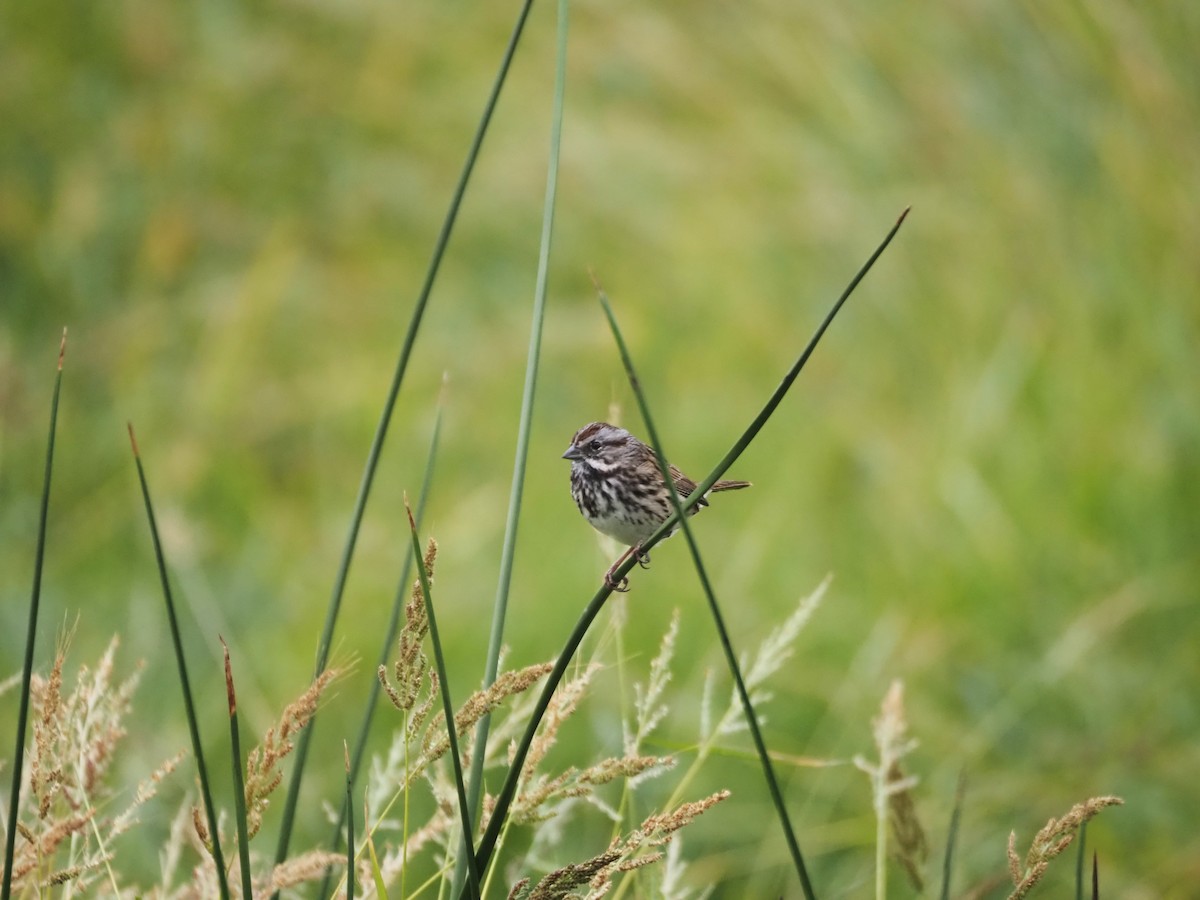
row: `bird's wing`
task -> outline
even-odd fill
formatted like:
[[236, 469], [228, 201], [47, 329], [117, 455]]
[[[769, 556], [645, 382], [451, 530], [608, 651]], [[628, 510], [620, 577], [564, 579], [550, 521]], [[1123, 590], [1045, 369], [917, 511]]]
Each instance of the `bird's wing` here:
[[[691, 494], [696, 490], [697, 484], [684, 474], [675, 465], [670, 465], [669, 470], [676, 490], [682, 501], [686, 501]], [[652, 451], [637, 465], [638, 473], [648, 478], [652, 477], [656, 480], [660, 476], [657, 460]], [[697, 507], [709, 505], [705, 497], [698, 502]]]
[[[686, 500], [697, 488], [697, 484], [687, 476], [680, 471], [676, 466], [672, 465], [669, 468], [677, 492], [682, 500]], [[708, 505], [707, 498], [702, 498], [697, 505], [697, 507]]]

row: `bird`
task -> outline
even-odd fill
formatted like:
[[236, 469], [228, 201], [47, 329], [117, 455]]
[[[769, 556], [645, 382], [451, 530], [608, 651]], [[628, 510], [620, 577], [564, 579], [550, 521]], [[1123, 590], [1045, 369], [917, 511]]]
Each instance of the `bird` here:
[[[605, 422], [591, 422], [577, 431], [562, 458], [571, 461], [570, 481], [572, 498], [588, 523], [598, 531], [629, 547], [606, 572], [604, 582], [611, 590], [628, 591], [627, 579], [616, 582], [614, 576], [618, 567], [634, 554], [644, 567], [650, 559], [641, 546], [673, 512], [671, 497], [653, 449], [625, 429]], [[686, 501], [698, 485], [672, 464], [668, 469], [681, 502]], [[710, 487], [709, 493], [750, 487], [751, 481], [719, 480]], [[687, 512], [692, 515], [708, 504], [707, 494]]]

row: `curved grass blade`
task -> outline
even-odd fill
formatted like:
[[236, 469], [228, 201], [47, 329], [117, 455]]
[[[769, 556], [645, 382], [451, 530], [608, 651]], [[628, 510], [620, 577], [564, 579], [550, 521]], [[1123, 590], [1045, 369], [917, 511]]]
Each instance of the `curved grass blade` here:
[[235, 806], [235, 817], [238, 839], [239, 859], [243, 899], [252, 900], [252, 892], [244, 776], [235, 693], [229, 650], [222, 636], [221, 640], [224, 656], [224, 662], [230, 730], [232, 771]]
[[19, 806], [19, 795], [22, 777], [32, 672], [40, 605], [41, 582], [44, 563], [46, 533], [59, 401], [66, 342], [66, 329], [64, 328], [61, 340], [51, 404], [49, 432], [35, 554], [34, 574], [23, 665], [16, 738], [6, 834], [3, 879], [0, 883], [0, 896], [7, 900], [11, 895]]
[[[515, 458], [499, 576], [483, 679], [485, 690], [496, 680], [503, 638], [528, 454], [529, 440], [539, 364], [554, 221], [564, 107], [569, 0], [558, 0], [558, 17], [556, 68], [549, 154], [533, 311]], [[468, 808], [474, 813], [478, 812], [482, 790], [485, 752], [490, 725], [490, 714], [484, 714], [476, 725], [469, 781]], [[454, 872], [450, 896], [457, 896], [466, 863], [474, 858], [464, 841]]]
[[[683, 511], [690, 510], [736, 461], [754, 439], [778, 406], [842, 307], [894, 238], [910, 211], [911, 207], [905, 208], [883, 240], [851, 280], [831, 308], [800, 355], [752, 422], [707, 477], [699, 483], [696, 490], [683, 505]], [[675, 527], [679, 515], [674, 512], [642, 546], [647, 552], [665, 537]], [[636, 562], [632, 555], [613, 575], [618, 582], [631, 570]]]
[[546, 680], [544, 687], [530, 715], [528, 726], [514, 752], [507, 776], [498, 795], [487, 827], [479, 842], [475, 856], [477, 870], [481, 875], [485, 873], [518, 787], [522, 768], [541, 721], [557, 688], [571, 664], [574, 655], [613, 589], [602, 584], [581, 614]]
[[1083, 900], [1084, 894], [1086, 854], [1086, 846], [1087, 820], [1080, 825], [1078, 836], [1078, 842], [1076, 858], [1075, 887], [1076, 900]]
[[[409, 589], [412, 561], [412, 555], [405, 551], [398, 585], [376, 668], [386, 665], [399, 630], [400, 618]], [[369, 691], [363, 717], [355, 742], [350, 765], [350, 776], [352, 783], [356, 781], [364, 759], [368, 740], [381, 689], [378, 679], [371, 679]], [[419, 527], [422, 520], [431, 486], [443, 415], [444, 402], [439, 401], [416, 510], [416, 521]], [[336, 850], [340, 843], [342, 830], [350, 811], [349, 802], [344, 802], [329, 845]], [[328, 898], [332, 886], [331, 870], [326, 871], [318, 896]]]
[[694, 496], [699, 499], [732, 465], [756, 436], [776, 409], [845, 303], [892, 241], [909, 214], [911, 207], [906, 207], [882, 241], [850, 281], [814, 333], [806, 347], [758, 414], [744, 432], [705, 480], [700, 483]]
[[[480, 840], [476, 857], [479, 873], [485, 872], [518, 787], [521, 771], [536, 732], [553, 695], [565, 674], [578, 647], [613, 590], [602, 584], [582, 612], [553, 668], [547, 678], [524, 734], [516, 748], [504, 783], [497, 797], [488, 826]], [[685, 511], [695, 505], [703, 495], [738, 458], [777, 407], [842, 306], [895, 236], [908, 213], [906, 209], [880, 244], [852, 279], [814, 334], [805, 349], [742, 436], [682, 507]], [[679, 513], [674, 513], [643, 546], [647, 551], [664, 537], [677, 520]], [[632, 554], [613, 574], [614, 582], [619, 583], [638, 562]]]
[[469, 897], [480, 898], [479, 875], [475, 862], [470, 809], [467, 801], [448, 677], [434, 609], [428, 576], [422, 556], [415, 520], [405, 498], [411, 534], [412, 546], [424, 599], [429, 628], [429, 636], [433, 649], [449, 743], [449, 748], [460, 810], [460, 822], [469, 855], [468, 877]]
[[[325, 669], [343, 593], [366, 504], [390, 421], [419, 327], [471, 175], [532, 5], [532, 0], [524, 0], [468, 153], [434, 249], [424, 282], [413, 312], [364, 470], [317, 652], [315, 675], [320, 675]], [[276, 865], [286, 858], [310, 742], [315, 726], [315, 719], [299, 736], [293, 771], [285, 801], [276, 853]]]
[[618, 347], [621, 358], [640, 410], [665, 483], [669, 486], [672, 504], [688, 544], [699, 579], [707, 600], [729, 669], [732, 675], [763, 772], [803, 892], [807, 900], [816, 899], [803, 858], [752, 702], [739, 666], [724, 619], [706, 571], [687, 516], [683, 512], [681, 500], [676, 489], [664, 451], [630, 355], [607, 296], [601, 291], [599, 299]]
[[195, 757], [205, 813], [212, 845], [213, 862], [217, 872], [221, 900], [228, 900], [229, 892], [224, 861], [218, 833], [216, 812], [211, 790], [180, 632], [161, 542], [145, 473], [132, 423], [127, 426], [152, 539], [165, 603], [193, 751]]
[[955, 801], [948, 830], [942, 870], [943, 874], [942, 886], [940, 896], [941, 900], [949, 900], [952, 871], [952, 865], [953, 853], [960, 825], [962, 808], [965, 796], [966, 782], [966, 776], [965, 771], [960, 773], [955, 794]]
[[372, 837], [368, 830], [367, 839], [367, 844], [375, 887], [377, 896], [383, 900], [389, 900], [389, 896], [384, 883], [381, 869], [378, 860]]
[[346, 821], [347, 833], [347, 870], [346, 877], [347, 883], [346, 894], [347, 900], [353, 900], [355, 884], [354, 861], [355, 852], [354, 827], [354, 822], [352, 800], [353, 795], [352, 786], [352, 770], [348, 745], [343, 741], [346, 777], [345, 807], [347, 811]]

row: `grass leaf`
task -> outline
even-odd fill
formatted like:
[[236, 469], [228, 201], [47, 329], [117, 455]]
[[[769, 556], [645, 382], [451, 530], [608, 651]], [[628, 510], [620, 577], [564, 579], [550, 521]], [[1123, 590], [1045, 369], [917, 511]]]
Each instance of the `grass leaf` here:
[[[408, 328], [365, 466], [319, 644], [314, 678], [320, 675], [326, 664], [346, 582], [365, 508], [391, 418], [422, 319], [472, 173], [532, 5], [532, 0], [524, 0], [474, 136], [436, 243]], [[276, 865], [286, 859], [310, 741], [314, 729], [310, 726], [301, 735], [286, 799], [276, 853]]]
[[64, 328], [61, 340], [51, 404], [49, 434], [39, 515], [33, 579], [23, 665], [16, 738], [13, 760], [12, 787], [9, 797], [2, 890], [3, 898], [9, 898], [11, 891], [19, 806], [19, 798], [23, 767], [33, 663], [35, 650], [45, 552], [45, 544], [59, 402], [66, 342], [66, 329]]

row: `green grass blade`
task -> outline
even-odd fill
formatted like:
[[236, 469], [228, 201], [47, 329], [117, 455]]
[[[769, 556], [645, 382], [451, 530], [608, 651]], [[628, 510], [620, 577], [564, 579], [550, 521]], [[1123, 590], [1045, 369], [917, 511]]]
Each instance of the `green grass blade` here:
[[150, 529], [163, 594], [189, 729], [189, 733], [196, 762], [202, 798], [212, 844], [213, 861], [217, 872], [219, 889], [222, 900], [227, 900], [229, 893], [224, 861], [217, 828], [216, 810], [212, 797], [201, 737], [181, 637], [180, 630], [163, 551], [149, 489], [132, 424], [128, 424], [128, 431]]
[[[482, 875], [486, 870], [518, 787], [522, 768], [542, 718], [575, 653], [591, 625], [613, 591], [602, 584], [582, 612], [547, 678], [524, 733], [513, 754], [513, 759], [496, 801], [489, 824], [480, 840], [476, 855], [478, 870]], [[740, 440], [683, 506], [685, 510], [694, 505], [702, 495], [733, 463], [773, 412], [805, 363], [837, 312], [894, 237], [907, 214], [906, 209], [883, 241], [856, 274], [820, 326], [804, 352]], [[676, 520], [678, 514], [674, 514], [644, 545], [647, 550], [661, 539]], [[633, 554], [614, 573], [614, 581], [618, 583], [637, 564]]]
[[948, 831], [942, 869], [942, 884], [940, 896], [941, 900], [949, 900], [952, 869], [953, 853], [960, 825], [962, 808], [965, 796], [966, 782], [966, 776], [964, 771], [959, 777], [955, 795], [955, 800]]
[[[527, 19], [533, 0], [524, 0], [468, 153], [434, 249], [424, 282], [414, 309], [376, 432], [367, 459], [351, 519], [351, 523], [330, 600], [316, 658], [315, 672], [318, 676], [325, 668], [344, 589], [366, 504], [390, 421], [419, 327], [471, 175]], [[315, 728], [315, 718], [299, 737], [293, 770], [284, 806], [276, 855], [276, 865], [286, 858], [310, 742]]]
[[[683, 505], [684, 512], [695, 506], [712, 485], [733, 465], [769, 419], [811, 356], [817, 345], [842, 307], [891, 242], [911, 210], [906, 208], [882, 241], [850, 281], [814, 333], [806, 347], [758, 414], [726, 454], [704, 480], [699, 483], [697, 489]], [[643, 549], [648, 551], [673, 529], [678, 520], [678, 514], [673, 513], [653, 535], [644, 542]], [[618, 582], [637, 564], [632, 555], [613, 575]]]
[[235, 692], [229, 650], [222, 637], [221, 639], [224, 655], [224, 662], [230, 729], [231, 753], [231, 762], [235, 807], [235, 817], [238, 839], [239, 856], [243, 898], [249, 900], [253, 897], [251, 878], [244, 775], [242, 759]]
[[412, 546], [424, 599], [429, 628], [429, 636], [433, 649], [448, 736], [450, 753], [460, 809], [460, 822], [469, 855], [468, 884], [471, 898], [480, 898], [479, 874], [475, 865], [471, 812], [467, 800], [448, 676], [427, 573], [424, 564], [415, 521], [406, 499], [406, 507], [410, 526]]
[[1077, 841], [1076, 867], [1075, 878], [1075, 894], [1076, 900], [1083, 900], [1084, 894], [1086, 859], [1086, 841], [1087, 823], [1085, 819], [1080, 826]]
[[742, 435], [705, 480], [699, 484], [695, 496], [699, 497], [711, 487], [732, 465], [758, 433], [773, 413], [809, 359], [823, 336], [846, 302], [878, 259], [888, 247], [907, 217], [911, 208], [906, 208], [881, 242], [849, 282], [814, 333], [806, 347], [761, 410]]
[[347, 868], [346, 875], [347, 885], [346, 892], [347, 900], [353, 900], [354, 896], [355, 881], [354, 862], [355, 851], [353, 806], [352, 771], [348, 745], [344, 742], [343, 748], [344, 752], [346, 775], [345, 807], [347, 811], [346, 818], [347, 837], [346, 841], [347, 851]]
[[[564, 107], [569, 0], [558, 0], [557, 56], [549, 154], [533, 311], [514, 466], [498, 582], [482, 686], [486, 688], [495, 682], [503, 638], [524, 483], [544, 321], [549, 263], [552, 243]], [[478, 811], [482, 792], [484, 753], [490, 726], [490, 714], [486, 714], [477, 722], [469, 781], [468, 807], [474, 814]], [[463, 842], [452, 881], [451, 896], [457, 896], [466, 862], [474, 857]]]
[[367, 841], [373, 876], [377, 896], [383, 900], [388, 900], [388, 893], [385, 885], [372, 838], [368, 831]]
[[[406, 599], [410, 591], [409, 582], [413, 560], [411, 554], [405, 552], [400, 576], [384, 638], [381, 644], [380, 655], [375, 670], [387, 664], [400, 626], [400, 619]], [[378, 698], [382, 688], [377, 678], [370, 679], [370, 687], [362, 719], [351, 756], [351, 781], [356, 783], [365, 756], [370, 731], [378, 704]], [[443, 416], [444, 404], [439, 401], [416, 510], [416, 523], [420, 526], [431, 487]], [[343, 827], [349, 814], [349, 804], [344, 802], [329, 845], [336, 850], [340, 842]], [[318, 896], [328, 897], [331, 889], [331, 872], [327, 870]]]
[[22, 777], [32, 672], [40, 605], [41, 582], [44, 565], [46, 533], [59, 401], [67, 330], [63, 329], [51, 404], [49, 432], [36, 546], [34, 572], [23, 666], [16, 739], [7, 823], [3, 878], [0, 888], [0, 896], [7, 900], [11, 894], [19, 805], [19, 795]]
[[[804, 350], [776, 388], [762, 409], [708, 476], [699, 483], [696, 490], [682, 505], [685, 512], [695, 506], [709, 489], [736, 461], [754, 439], [778, 406], [811, 356], [817, 345], [844, 304], [893, 239], [909, 213], [907, 207], [885, 237], [844, 289], [810, 339]], [[679, 515], [673, 512], [660, 528], [643, 543], [643, 549], [648, 551], [665, 537], [676, 525]], [[633, 554], [614, 573], [614, 580], [618, 582], [637, 564]], [[597, 282], [597, 290], [603, 292]]]
[[517, 791], [523, 766], [533, 740], [554, 693], [570, 666], [574, 655], [594, 620], [611, 594], [612, 589], [602, 584], [581, 614], [545, 682], [541, 693], [530, 715], [529, 722], [513, 754], [513, 760], [496, 800], [488, 825], [479, 842], [475, 856], [477, 868], [481, 876], [485, 873], [506, 818]]
[[731, 672], [771, 797], [806, 900], [816, 899], [803, 858], [751, 699], [743, 678], [725, 621], [706, 571], [687, 516], [683, 510], [661, 442], [627, 347], [607, 297], [602, 291], [600, 300], [648, 432], [665, 483], [669, 486], [673, 508], [682, 528], [718, 634], [728, 667]]

